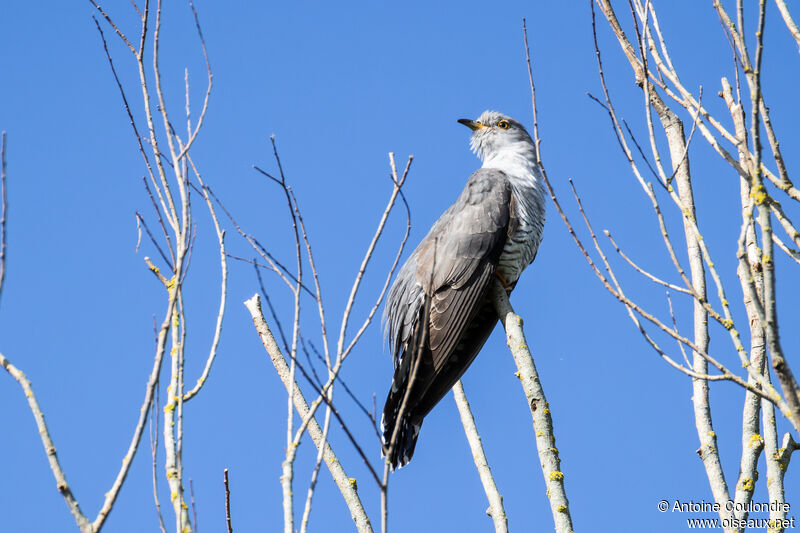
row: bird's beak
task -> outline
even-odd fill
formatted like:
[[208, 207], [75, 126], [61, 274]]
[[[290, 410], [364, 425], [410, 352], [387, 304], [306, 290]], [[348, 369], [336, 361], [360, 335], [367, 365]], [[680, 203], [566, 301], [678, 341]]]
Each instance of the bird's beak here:
[[458, 119], [458, 122], [468, 127], [472, 130], [474, 131], [484, 127], [483, 125], [472, 120], [468, 119]]

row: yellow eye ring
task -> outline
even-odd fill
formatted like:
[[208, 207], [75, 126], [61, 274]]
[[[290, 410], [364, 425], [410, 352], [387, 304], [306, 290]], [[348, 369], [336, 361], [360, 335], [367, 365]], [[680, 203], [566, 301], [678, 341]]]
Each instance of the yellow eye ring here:
[[497, 126], [501, 129], [506, 130], [510, 128], [510, 124], [509, 122], [505, 120], [502, 120], [498, 122]]

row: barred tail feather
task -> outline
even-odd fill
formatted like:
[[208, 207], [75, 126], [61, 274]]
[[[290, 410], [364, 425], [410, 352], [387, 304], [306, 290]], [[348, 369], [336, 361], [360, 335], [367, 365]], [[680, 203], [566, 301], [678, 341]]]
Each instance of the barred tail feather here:
[[[425, 375], [432, 373], [429, 348], [425, 347], [428, 357], [407, 350], [408, 346], [420, 346], [420, 325], [427, 305], [421, 302], [421, 307], [416, 311], [417, 317], [414, 321], [413, 333], [403, 343], [394, 338], [392, 342], [395, 347], [395, 369], [391, 387], [386, 400], [381, 418], [382, 448], [382, 457], [388, 452], [396, 427], [397, 431], [394, 445], [387, 459], [393, 471], [398, 468], [406, 465], [412, 458], [423, 419], [427, 412], [421, 412], [417, 409], [420, 393], [425, 390], [419, 383], [425, 381]], [[407, 403], [401, 418], [400, 410], [405, 398]], [[416, 375], [415, 381], [412, 374]]]
[[[394, 401], [393, 394], [390, 392], [381, 420], [381, 427], [383, 447], [382, 456], [388, 451], [395, 428], [398, 427], [395, 444], [388, 458], [392, 471], [407, 464], [412, 459], [422, 422], [414, 422], [410, 416], [404, 415], [401, 420], [397, 420], [397, 411], [399, 402]], [[398, 396], [403, 397], [401, 392]]]

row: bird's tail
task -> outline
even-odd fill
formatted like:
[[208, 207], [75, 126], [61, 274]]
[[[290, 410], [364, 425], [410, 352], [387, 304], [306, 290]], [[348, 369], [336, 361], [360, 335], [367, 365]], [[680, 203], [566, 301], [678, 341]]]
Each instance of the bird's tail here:
[[[393, 471], [399, 467], [405, 466], [412, 458], [421, 426], [422, 420], [417, 421], [407, 412], [403, 414], [401, 419], [397, 419], [404, 394], [405, 387], [396, 387], [394, 382], [385, 404], [381, 420], [382, 444], [382, 456], [386, 457]], [[392, 438], [395, 431], [397, 429], [393, 447]]]

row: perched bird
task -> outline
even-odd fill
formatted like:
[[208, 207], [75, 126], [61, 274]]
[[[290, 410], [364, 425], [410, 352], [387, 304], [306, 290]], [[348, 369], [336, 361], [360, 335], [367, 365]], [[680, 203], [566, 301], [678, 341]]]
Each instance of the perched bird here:
[[519, 122], [498, 112], [486, 111], [475, 120], [461, 119], [457, 121], [472, 129], [471, 146], [484, 165], [471, 175], [456, 202], [446, 210], [402, 267], [389, 292], [383, 317], [394, 361], [394, 377], [384, 408], [381, 423], [383, 449], [393, 470], [408, 463], [412, 457], [423, 419], [462, 376], [474, 359], [496, 325], [498, 318], [489, 297], [490, 286], [498, 277], [510, 294], [525, 268], [533, 261], [541, 240], [545, 218], [545, 200], [543, 180], [531, 137]]

